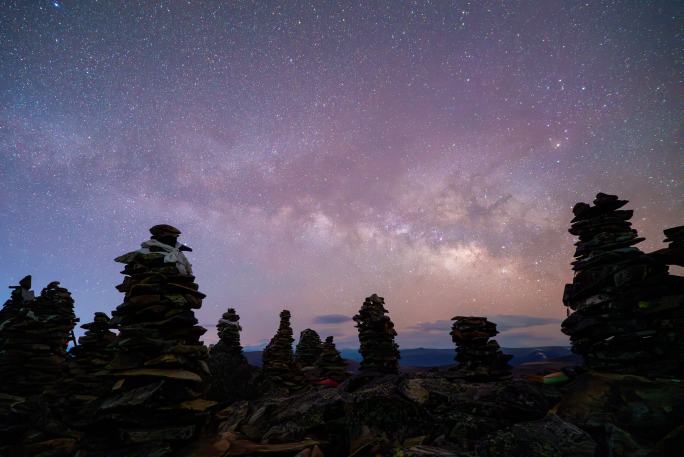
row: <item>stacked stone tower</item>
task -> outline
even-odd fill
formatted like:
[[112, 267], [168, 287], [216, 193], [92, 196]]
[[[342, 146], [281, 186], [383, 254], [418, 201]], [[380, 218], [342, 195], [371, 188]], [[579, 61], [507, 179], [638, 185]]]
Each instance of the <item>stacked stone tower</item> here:
[[112, 324], [120, 330], [115, 357], [109, 366], [111, 375], [115, 380], [112, 393], [100, 405], [98, 429], [112, 432], [113, 446], [129, 455], [166, 455], [198, 433], [207, 418], [207, 410], [213, 403], [203, 399], [209, 374], [207, 349], [199, 339], [206, 330], [198, 325], [193, 310], [201, 307], [204, 296], [195, 284], [191, 266], [183, 252], [192, 250], [176, 241], [181, 231], [168, 225], [158, 225], [149, 229], [153, 237], [141, 245], [141, 249], [123, 255], [114, 260], [124, 264], [124, 281], [116, 288], [125, 294], [123, 303], [113, 312]]
[[67, 426], [58, 421], [52, 409], [53, 405], [49, 393], [60, 386], [65, 373], [66, 348], [76, 321], [71, 294], [57, 282], [50, 283], [35, 300], [31, 287], [31, 277], [27, 275], [13, 291], [11, 297], [0, 312], [0, 455], [36, 455], [49, 448], [54, 455], [66, 455], [73, 450], [76, 443], [75, 435], [70, 432]]
[[114, 344], [117, 340], [116, 334], [111, 331], [112, 327], [110, 318], [104, 312], [95, 312], [93, 321], [80, 326], [87, 331], [79, 338], [78, 343], [70, 352], [70, 357], [68, 361], [68, 370], [71, 381], [76, 389], [75, 392], [80, 395], [91, 395], [100, 396], [112, 388], [106, 377], [106, 368], [113, 358], [114, 354]]
[[326, 379], [331, 379], [335, 381], [340, 382], [347, 378], [346, 363], [341, 356], [340, 352], [337, 350], [332, 336], [327, 336], [322, 346], [321, 353], [315, 364], [321, 378]]
[[398, 361], [400, 357], [398, 346], [395, 342], [396, 331], [387, 311], [384, 306], [384, 298], [374, 294], [366, 298], [358, 314], [353, 317], [359, 333], [360, 352], [363, 357], [360, 367], [361, 372], [372, 372], [389, 374], [398, 373]]
[[290, 324], [291, 314], [289, 310], [283, 310], [280, 314], [280, 323], [277, 332], [263, 351], [263, 375], [270, 387], [291, 389], [301, 386], [304, 382], [301, 374], [295, 365], [292, 347], [294, 340], [293, 335], [293, 331]]
[[94, 404], [111, 391], [113, 380], [109, 375], [107, 367], [114, 357], [114, 345], [118, 337], [111, 331], [112, 325], [106, 313], [96, 312], [93, 321], [80, 326], [86, 330], [85, 335], [79, 338], [78, 343], [69, 353], [67, 360], [67, 372], [64, 380], [49, 393], [54, 398], [61, 415], [67, 423], [77, 428], [83, 429], [93, 421], [93, 415], [95, 411]]
[[306, 329], [300, 333], [299, 341], [296, 347], [295, 359], [301, 368], [312, 367], [321, 354], [322, 348], [322, 343], [319, 334], [311, 329]]
[[511, 368], [508, 363], [512, 356], [503, 354], [497, 342], [489, 339], [498, 334], [496, 325], [483, 317], [473, 317], [457, 316], [451, 319], [454, 321], [451, 332], [452, 340], [456, 345], [457, 354], [455, 359], [459, 364], [454, 371], [458, 377], [475, 381], [493, 381], [511, 378]]
[[248, 364], [243, 352], [240, 340], [240, 333], [242, 329], [239, 324], [240, 317], [233, 308], [229, 308], [222, 316], [217, 325], [219, 340], [210, 350], [209, 363], [212, 375], [210, 394], [211, 398], [225, 402], [248, 397], [249, 385], [251, 376]]
[[596, 369], [657, 376], [683, 374], [684, 370], [682, 364], [684, 348], [684, 323], [683, 278], [668, 274], [668, 264], [677, 264], [677, 241], [681, 236], [677, 227], [666, 232], [667, 241], [671, 241], [676, 246], [647, 255], [634, 246], [642, 240], [629, 221], [633, 214], [633, 210], [620, 210], [628, 202], [613, 195], [598, 193], [592, 205], [580, 202], [573, 208], [574, 218], [569, 232], [578, 237], [573, 265], [575, 273], [572, 284], [566, 284], [563, 301], [572, 312], [562, 325], [562, 331], [570, 336], [573, 351], [583, 356], [588, 367]]
[[74, 313], [74, 302], [69, 291], [55, 282], [48, 284], [34, 300], [31, 289], [31, 278], [27, 275], [18, 286], [14, 286], [11, 298], [5, 304], [0, 314], [0, 390], [9, 394], [23, 396], [37, 395], [57, 384], [64, 374], [67, 344], [71, 338], [73, 327], [78, 321]]
[[217, 325], [217, 331], [219, 338], [219, 343], [213, 347], [227, 353], [244, 358], [243, 353], [243, 349], [241, 345], [240, 334], [242, 329], [239, 323], [240, 317], [234, 308], [229, 308], [226, 313], [223, 314]]

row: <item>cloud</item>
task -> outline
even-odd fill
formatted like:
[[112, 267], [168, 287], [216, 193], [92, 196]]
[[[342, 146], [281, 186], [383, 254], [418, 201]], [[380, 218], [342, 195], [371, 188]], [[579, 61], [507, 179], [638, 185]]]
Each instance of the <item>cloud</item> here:
[[452, 323], [448, 320], [439, 320], [432, 322], [420, 322], [416, 325], [408, 328], [412, 330], [419, 332], [424, 332], [428, 333], [437, 332], [449, 332], [451, 328]]
[[313, 322], [317, 324], [338, 324], [346, 322], [351, 320], [351, 317], [345, 315], [339, 314], [326, 314], [324, 315], [320, 315], [315, 317]]
[[[488, 317], [489, 320], [497, 324], [497, 329], [501, 332], [524, 328], [549, 324], [559, 324], [563, 319], [541, 317], [525, 315], [493, 315]], [[428, 333], [437, 332], [449, 332], [453, 323], [449, 320], [438, 320], [430, 322], [420, 322], [416, 325], [409, 327], [409, 330]]]
[[511, 331], [510, 330], [550, 324], [555, 324], [560, 325], [563, 319], [557, 318], [549, 318], [524, 315], [495, 315], [490, 318], [491, 321], [497, 324], [497, 329], [501, 332]]
[[569, 346], [569, 338], [561, 333], [557, 323], [550, 324], [536, 325], [504, 331], [497, 336], [497, 340], [502, 347], [518, 347], [553, 346]]

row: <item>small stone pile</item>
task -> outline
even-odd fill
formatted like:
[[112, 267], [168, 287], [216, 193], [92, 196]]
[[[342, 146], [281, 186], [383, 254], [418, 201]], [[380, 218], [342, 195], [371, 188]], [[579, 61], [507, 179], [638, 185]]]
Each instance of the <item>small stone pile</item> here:
[[395, 337], [397, 333], [384, 305], [384, 298], [374, 294], [366, 298], [358, 314], [353, 317], [359, 333], [360, 351], [363, 359], [360, 365], [360, 371], [368, 373], [375, 373], [394, 374], [398, 372], [398, 361], [400, 357], [398, 346], [395, 342]]
[[211, 347], [209, 354], [209, 364], [212, 375], [210, 393], [210, 398], [224, 402], [228, 402], [249, 397], [251, 377], [251, 371], [243, 352], [240, 340], [240, 333], [242, 329], [239, 324], [240, 317], [233, 308], [229, 308], [222, 316], [217, 325], [219, 341]]
[[321, 354], [322, 348], [322, 343], [319, 334], [311, 329], [305, 329], [300, 334], [299, 342], [296, 347], [295, 359], [301, 368], [312, 367]]
[[0, 390], [9, 394], [22, 396], [37, 395], [58, 382], [64, 373], [67, 345], [72, 336], [73, 327], [78, 320], [75, 316], [73, 307], [74, 303], [70, 293], [66, 288], [60, 287], [59, 282], [52, 282], [42, 290], [40, 296], [34, 299], [31, 288], [31, 279], [28, 275], [18, 286], [14, 286], [11, 298], [4, 306], [0, 315]]
[[457, 354], [455, 359], [459, 364], [454, 371], [458, 377], [475, 381], [493, 381], [511, 378], [511, 368], [507, 363], [513, 356], [503, 354], [498, 343], [490, 339], [498, 334], [496, 324], [489, 321], [484, 317], [475, 317], [457, 316], [452, 318], [454, 322], [451, 333], [452, 340], [456, 345]]
[[643, 240], [628, 220], [633, 216], [633, 210], [619, 210], [628, 202], [613, 195], [598, 193], [592, 205], [580, 202], [573, 208], [574, 218], [569, 232], [579, 237], [573, 267], [576, 272], [572, 283], [565, 286], [563, 302], [573, 313], [562, 323], [562, 331], [570, 336], [573, 351], [583, 356], [587, 365], [595, 369], [657, 376], [669, 373], [682, 372], [682, 354], [684, 350], [683, 332], [684, 320], [681, 296], [675, 291], [683, 291], [682, 278], [668, 274], [667, 260], [681, 247], [681, 228], [670, 229], [666, 235], [676, 249], [647, 254], [633, 246]]
[[346, 363], [337, 349], [333, 340], [333, 336], [328, 336], [323, 343], [321, 353], [315, 364], [319, 375], [323, 379], [331, 379], [337, 382], [345, 380], [348, 376], [346, 369]]
[[199, 339], [206, 330], [198, 325], [193, 310], [201, 307], [204, 295], [199, 291], [189, 263], [182, 252], [192, 250], [176, 241], [181, 231], [168, 225], [158, 225], [149, 229], [153, 237], [141, 245], [141, 249], [123, 255], [114, 260], [125, 264], [123, 283], [116, 288], [125, 294], [124, 301], [112, 314], [112, 322], [119, 330], [119, 338], [115, 347], [116, 354], [108, 368], [115, 381], [112, 392], [100, 405], [97, 429], [111, 432], [109, 445], [118, 449], [121, 455], [134, 456], [152, 455], [159, 456], [168, 455], [175, 448], [198, 434], [208, 415], [207, 409], [216, 403], [203, 399], [209, 374], [207, 349]]
[[292, 344], [294, 342], [293, 335], [293, 331], [290, 324], [291, 314], [287, 309], [280, 312], [280, 322], [279, 327], [276, 333], [264, 350], [262, 358], [262, 368], [263, 376], [272, 387], [289, 389], [296, 388], [304, 384], [304, 381], [301, 374], [294, 363]]

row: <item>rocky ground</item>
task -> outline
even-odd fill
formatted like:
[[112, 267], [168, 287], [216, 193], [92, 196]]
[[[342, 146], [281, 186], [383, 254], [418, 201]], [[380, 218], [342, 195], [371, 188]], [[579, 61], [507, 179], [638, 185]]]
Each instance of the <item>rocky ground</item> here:
[[357, 375], [336, 388], [322, 387], [286, 396], [265, 396], [255, 401], [239, 401], [217, 411], [210, 429], [201, 440], [183, 451], [183, 456], [281, 455], [314, 456], [522, 456], [531, 457], [554, 456], [675, 456], [684, 442], [684, 388], [674, 380], [651, 380], [635, 376], [588, 372], [580, 374], [564, 385], [549, 385], [518, 379], [497, 382], [475, 383], [453, 379], [448, 372], [430, 372], [372, 377]]

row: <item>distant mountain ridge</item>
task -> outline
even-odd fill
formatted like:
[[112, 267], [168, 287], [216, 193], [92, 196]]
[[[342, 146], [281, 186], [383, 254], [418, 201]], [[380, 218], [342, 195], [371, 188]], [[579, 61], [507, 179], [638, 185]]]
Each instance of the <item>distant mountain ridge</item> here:
[[[404, 367], [416, 367], [425, 368], [455, 364], [455, 349], [425, 348], [413, 348], [400, 350], [401, 357], [400, 361], [400, 365]], [[524, 363], [542, 361], [550, 359], [555, 359], [572, 355], [569, 346], [542, 346], [541, 347], [519, 348], [502, 348], [502, 351], [513, 356], [510, 362], [511, 365], [516, 366]], [[357, 349], [341, 349], [340, 351], [343, 358], [353, 362], [360, 362], [362, 358]], [[261, 351], [246, 351], [245, 355], [251, 365], [261, 366]]]

